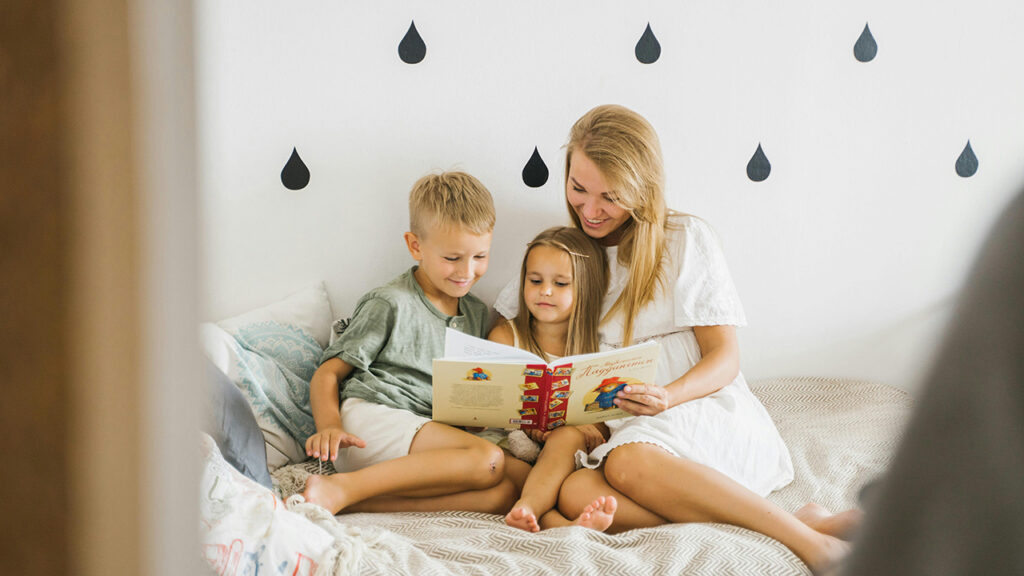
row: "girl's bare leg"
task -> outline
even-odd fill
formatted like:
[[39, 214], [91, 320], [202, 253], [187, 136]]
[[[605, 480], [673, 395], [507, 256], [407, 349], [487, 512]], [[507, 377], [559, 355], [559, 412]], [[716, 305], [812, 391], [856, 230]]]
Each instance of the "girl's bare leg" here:
[[532, 470], [527, 478], [520, 498], [504, 518], [507, 525], [535, 533], [540, 530], [539, 518], [555, 506], [560, 488], [564, 480], [575, 468], [574, 457], [575, 451], [585, 449], [584, 435], [573, 427], [563, 427], [555, 430], [549, 435]]
[[430, 497], [491, 488], [499, 484], [504, 477], [504, 452], [493, 444], [466, 432], [438, 423], [431, 422], [424, 425], [414, 438], [408, 455], [373, 465], [353, 472], [324, 476], [309, 476], [303, 495], [307, 501], [323, 506], [335, 514], [347, 507], [378, 496], [389, 495]]
[[541, 529], [572, 525], [576, 522], [570, 518], [578, 520], [593, 503], [603, 497], [613, 497], [617, 505], [613, 521], [604, 531], [615, 533], [637, 528], [662, 525], [668, 522], [664, 518], [640, 506], [625, 495], [608, 484], [601, 469], [595, 470], [584, 468], [573, 472], [563, 483], [559, 496], [558, 508], [550, 511], [541, 518]]
[[[814, 572], [819, 573], [835, 563], [849, 551], [849, 545], [835, 537], [816, 531], [791, 514], [713, 469], [675, 456], [654, 445], [636, 443], [619, 446], [609, 454], [605, 463], [604, 475], [608, 484], [640, 506], [671, 522], [721, 522], [743, 527], [772, 537], [788, 547]], [[571, 516], [586, 495], [579, 494], [561, 508]], [[611, 530], [616, 529], [621, 517], [617, 514]]]

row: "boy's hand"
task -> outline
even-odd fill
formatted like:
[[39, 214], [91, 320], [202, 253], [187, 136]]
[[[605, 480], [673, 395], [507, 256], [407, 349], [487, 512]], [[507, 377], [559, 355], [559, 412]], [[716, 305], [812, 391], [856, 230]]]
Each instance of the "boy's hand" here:
[[328, 427], [309, 437], [306, 442], [306, 450], [307, 456], [318, 458], [324, 461], [333, 461], [337, 459], [339, 449], [343, 447], [354, 446], [365, 448], [365, 442], [361, 439], [346, 432], [341, 427]]

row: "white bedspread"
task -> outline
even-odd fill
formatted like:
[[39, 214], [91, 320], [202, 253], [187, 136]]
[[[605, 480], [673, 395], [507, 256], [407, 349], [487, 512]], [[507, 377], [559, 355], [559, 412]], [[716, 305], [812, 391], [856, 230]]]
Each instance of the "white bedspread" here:
[[[217, 574], [244, 574], [246, 566], [275, 574], [621, 574], [808, 574], [806, 568], [788, 549], [770, 538], [744, 529], [718, 524], [669, 525], [610, 535], [573, 527], [531, 534], [505, 526], [500, 516], [462, 512], [340, 515], [335, 518], [322, 509], [290, 499], [288, 509], [268, 492], [231, 470], [208, 443], [202, 498], [205, 554]], [[909, 395], [888, 386], [852, 381], [808, 378], [756, 381], [751, 388], [765, 405], [791, 450], [797, 480], [768, 498], [791, 511], [812, 500], [836, 512], [856, 505], [858, 489], [885, 469], [911, 405]], [[286, 496], [300, 485], [306, 469], [298, 466], [276, 472]]]

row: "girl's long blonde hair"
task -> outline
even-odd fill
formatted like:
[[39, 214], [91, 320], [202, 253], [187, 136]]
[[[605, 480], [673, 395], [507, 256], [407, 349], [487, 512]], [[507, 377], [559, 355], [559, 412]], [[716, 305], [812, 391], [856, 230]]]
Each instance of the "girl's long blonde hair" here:
[[608, 281], [608, 265], [604, 250], [580, 229], [560, 225], [543, 231], [528, 245], [521, 268], [518, 315], [512, 320], [520, 339], [520, 346], [542, 357], [546, 355], [537, 342], [533, 329], [533, 317], [526, 305], [524, 297], [528, 257], [532, 249], [538, 246], [545, 246], [560, 250], [569, 255], [572, 266], [573, 303], [564, 355], [571, 355], [597, 352], [599, 347], [598, 331], [603, 296], [606, 292]]
[[[655, 299], [657, 290], [665, 284], [666, 233], [669, 212], [665, 204], [663, 163], [659, 140], [653, 128], [642, 116], [622, 106], [604, 105], [591, 109], [572, 126], [566, 148], [565, 183], [567, 187], [572, 155], [577, 150], [593, 161], [611, 188], [612, 201], [627, 211], [631, 218], [624, 223], [618, 251], [618, 262], [629, 269], [629, 277], [626, 286], [605, 317], [602, 322], [620, 312], [624, 314], [623, 345], [632, 343], [634, 321], [642, 307]], [[582, 227], [578, 216], [567, 200], [567, 206], [574, 225]]]

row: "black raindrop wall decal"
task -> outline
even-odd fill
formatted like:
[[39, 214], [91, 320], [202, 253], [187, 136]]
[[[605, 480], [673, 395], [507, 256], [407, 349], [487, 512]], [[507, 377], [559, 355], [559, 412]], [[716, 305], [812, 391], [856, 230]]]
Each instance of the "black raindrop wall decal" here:
[[522, 178], [525, 184], [530, 187], [535, 188], [543, 186], [547, 181], [549, 174], [548, 168], [539, 154], [536, 146], [533, 153], [523, 169], [522, 174]]
[[877, 44], [866, 22], [862, 33], [854, 45], [854, 54], [856, 59], [861, 62], [868, 62], [874, 59], [877, 53]]
[[747, 165], [746, 170], [749, 179], [755, 182], [760, 182], [768, 178], [771, 171], [771, 165], [763, 151], [761, 144], [759, 143], [757, 148]]
[[426, 45], [416, 29], [414, 21], [412, 21], [408, 30], [398, 46], [398, 52], [401, 60], [406, 63], [411, 64], [415, 64], [420, 62], [424, 59], [426, 51]]
[[969, 139], [966, 145], [962, 152], [958, 158], [955, 165], [956, 173], [960, 176], [965, 178], [973, 176], [977, 171], [979, 162], [972, 148]]
[[298, 154], [294, 147], [292, 154], [281, 172], [281, 180], [283, 185], [290, 190], [299, 190], [307, 186], [310, 179], [310, 173], [308, 168]]
[[650, 64], [658, 60], [661, 52], [661, 46], [654, 34], [649, 23], [635, 47], [635, 56], [641, 63]]

